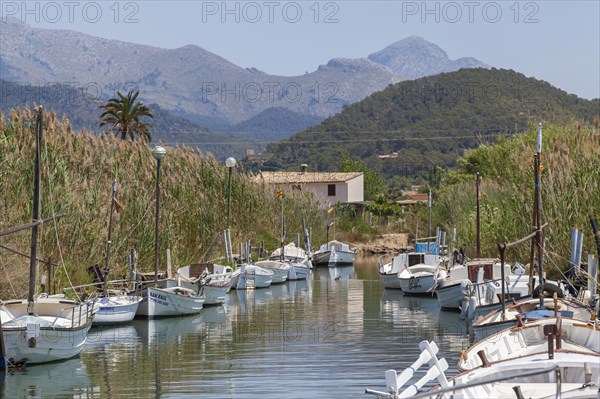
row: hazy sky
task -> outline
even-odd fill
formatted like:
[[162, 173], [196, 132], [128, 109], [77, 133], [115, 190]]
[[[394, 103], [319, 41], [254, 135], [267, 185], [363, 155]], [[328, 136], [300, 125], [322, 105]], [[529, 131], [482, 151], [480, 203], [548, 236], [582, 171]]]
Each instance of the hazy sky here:
[[582, 1], [360, 1], [220, 1], [56, 1], [28, 2], [3, 0], [1, 6], [2, 15], [11, 14], [32, 25], [76, 30], [97, 36], [169, 48], [195, 44], [244, 67], [255, 67], [271, 74], [296, 75], [311, 71], [335, 57], [361, 58], [407, 36], [417, 35], [440, 46], [453, 59], [465, 56], [472, 56], [494, 67], [512, 69], [548, 82], [566, 91], [587, 98], [600, 97], [600, 0]]

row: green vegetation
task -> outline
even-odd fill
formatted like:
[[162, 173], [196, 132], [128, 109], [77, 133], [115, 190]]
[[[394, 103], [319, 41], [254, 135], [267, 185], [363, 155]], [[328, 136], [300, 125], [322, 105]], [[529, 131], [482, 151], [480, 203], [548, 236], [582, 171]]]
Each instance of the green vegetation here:
[[[59, 120], [55, 114], [45, 113], [42, 152], [42, 216], [46, 218], [54, 214], [65, 214], [58, 222], [43, 224], [40, 234], [40, 259], [51, 257], [54, 262], [64, 264], [74, 284], [87, 282], [86, 267], [103, 261], [105, 251], [112, 180], [116, 178], [121, 186], [117, 196], [124, 210], [115, 215], [111, 264], [115, 277], [124, 275], [127, 267], [126, 260], [129, 249], [135, 247], [139, 254], [140, 271], [150, 271], [153, 265], [155, 176], [156, 164], [147, 146], [139, 141], [122, 140], [113, 136], [100, 136], [86, 131], [74, 133], [67, 119]], [[189, 147], [169, 147], [161, 168], [160, 267], [165, 268], [165, 249], [171, 248], [173, 268], [223, 255], [222, 232], [226, 225], [228, 169], [213, 157], [203, 157]], [[27, 109], [12, 111], [7, 119], [0, 112], [0, 208], [4, 215], [0, 223], [0, 231], [30, 222], [34, 154], [33, 113]], [[244, 174], [234, 171], [232, 182], [232, 239], [235, 244], [250, 238], [255, 246], [264, 240], [266, 248], [273, 249], [278, 244], [280, 231], [280, 202], [270, 187], [259, 187]], [[313, 197], [301, 192], [286, 193], [286, 211], [287, 229], [290, 234], [301, 231], [302, 216], [313, 229], [315, 242], [324, 241], [325, 237], [322, 215]], [[2, 297], [22, 296], [26, 286], [28, 260], [2, 249], [0, 270], [5, 277], [0, 282]], [[2, 245], [28, 253], [30, 234], [26, 231], [1, 238]], [[56, 269], [59, 288], [69, 286], [63, 266]]]
[[[475, 249], [475, 221], [476, 209], [475, 186], [475, 174], [478, 170], [483, 177], [481, 185], [482, 200], [481, 213], [482, 249], [483, 255], [498, 257], [497, 244], [501, 242], [509, 242], [528, 235], [531, 231], [533, 208], [533, 157], [536, 144], [537, 126], [531, 124], [524, 135], [501, 141], [492, 146], [483, 146], [467, 152], [464, 157], [458, 160], [458, 167], [441, 177], [439, 185], [434, 192], [433, 220], [447, 231], [452, 231], [452, 226], [456, 226], [459, 240], [467, 246], [467, 254], [473, 256]], [[589, 220], [589, 214], [600, 216], [600, 130], [593, 126], [572, 123], [565, 125], [545, 124], [543, 129], [542, 170], [542, 222], [549, 222], [545, 239], [546, 262], [564, 268], [568, 261], [571, 227], [577, 227], [585, 232], [584, 252], [595, 253]], [[512, 258], [526, 264], [529, 257], [529, 244], [523, 244], [506, 253]]]
[[100, 106], [99, 108], [105, 110], [100, 116], [98, 124], [101, 127], [106, 125], [110, 126], [108, 132], [116, 135], [120, 135], [123, 140], [129, 138], [133, 141], [136, 137], [143, 141], [150, 142], [152, 138], [149, 130], [150, 125], [142, 120], [142, 117], [152, 118], [153, 114], [147, 106], [141, 101], [136, 101], [139, 95], [139, 91], [134, 92], [130, 91], [125, 96], [121, 92], [117, 92], [117, 97], [109, 99], [106, 104]]
[[396, 180], [405, 177], [428, 177], [438, 167], [445, 169], [455, 166], [457, 160], [467, 149], [496, 142], [498, 138], [524, 132], [530, 122], [542, 120], [557, 123], [567, 123], [575, 119], [600, 124], [600, 100], [589, 101], [567, 93], [546, 83], [510, 70], [492, 69], [467, 69], [399, 83], [346, 108], [340, 113], [315, 126], [293, 136], [288, 140], [268, 145], [268, 151], [276, 155], [265, 165], [277, 165], [292, 170], [302, 163], [308, 163], [311, 170], [334, 171], [337, 167], [337, 161], [345, 154], [365, 161], [368, 167], [380, 171], [387, 183], [398, 185], [406, 182]]
[[348, 154], [344, 154], [341, 159], [339, 165], [338, 172], [363, 172], [364, 176], [364, 200], [372, 200], [377, 196], [381, 194], [384, 184], [384, 182], [380, 175], [379, 171], [368, 168], [366, 162], [356, 159], [351, 158]]

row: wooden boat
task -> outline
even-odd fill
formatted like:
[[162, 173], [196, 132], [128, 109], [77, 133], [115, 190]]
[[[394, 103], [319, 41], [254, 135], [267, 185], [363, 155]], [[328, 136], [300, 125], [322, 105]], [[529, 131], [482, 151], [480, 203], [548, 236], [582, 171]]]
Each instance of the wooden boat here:
[[[529, 398], [567, 397], [572, 398], [591, 398], [597, 396], [600, 382], [600, 326], [596, 323], [584, 323], [559, 317], [535, 322], [523, 327], [508, 329], [488, 337], [462, 353], [458, 366], [463, 372], [451, 378], [446, 378], [447, 360], [436, 357], [439, 350], [435, 342], [422, 341], [420, 345], [422, 352], [417, 360], [401, 373], [391, 370], [385, 372], [387, 392], [366, 389], [368, 393], [384, 398], [418, 397], [423, 398], [504, 398], [508, 397]], [[418, 369], [426, 363], [430, 366], [424, 376], [412, 385], [407, 385]], [[435, 379], [440, 385], [424, 391], [419, 390]]]
[[144, 299], [141, 301], [136, 314], [139, 316], [150, 318], [169, 317], [196, 314], [200, 312], [203, 306], [205, 300], [203, 296], [199, 296], [193, 290], [179, 286], [168, 288], [150, 287], [145, 288], [142, 294]]
[[312, 261], [314, 265], [338, 266], [345, 265], [349, 265], [353, 264], [355, 257], [355, 253], [348, 245], [334, 240], [320, 246], [319, 250], [312, 255]]
[[419, 264], [407, 267], [398, 273], [398, 278], [401, 289], [405, 294], [413, 295], [426, 294], [431, 295], [434, 291], [439, 276], [445, 274], [445, 271], [441, 269], [439, 265], [435, 266], [423, 264]]
[[273, 272], [273, 275], [271, 284], [278, 284], [283, 283], [287, 281], [291, 266], [289, 263], [271, 260], [266, 260], [264, 261], [258, 261], [254, 263], [255, 265]]
[[261, 288], [267, 288], [272, 284], [273, 272], [258, 266], [249, 264], [243, 264], [233, 273], [231, 282], [232, 286], [238, 290]]
[[593, 320], [594, 314], [590, 309], [580, 302], [570, 299], [558, 298], [554, 299], [550, 298], [543, 299], [544, 308], [540, 309], [539, 306], [540, 301], [536, 298], [519, 301], [506, 307], [504, 312], [500, 309], [480, 318], [471, 325], [471, 333], [476, 341], [481, 340], [490, 335], [511, 327], [515, 327], [536, 320], [552, 317], [560, 316], [564, 318], [571, 318], [586, 322]]
[[231, 267], [212, 263], [201, 263], [197, 264], [193, 264], [181, 267], [176, 271], [181, 280], [180, 285], [192, 289], [196, 289], [201, 296], [202, 294], [205, 298], [204, 306], [216, 305], [220, 305], [224, 303], [226, 299], [226, 295], [232, 289], [231, 278], [234, 270]]
[[88, 302], [81, 302], [59, 297], [50, 297], [45, 294], [35, 297], [35, 287], [37, 272], [37, 238], [38, 226], [42, 221], [40, 213], [40, 143], [42, 131], [43, 116], [41, 106], [37, 110], [35, 131], [36, 135], [33, 206], [32, 223], [13, 230], [12, 232], [32, 228], [29, 278], [30, 282], [28, 295], [27, 299], [19, 299], [6, 301], [0, 305], [1, 334], [4, 342], [5, 356], [10, 364], [32, 364], [49, 362], [71, 358], [78, 355], [82, 349], [93, 320], [95, 311], [95, 300]]
[[103, 325], [125, 323], [133, 320], [137, 312], [139, 305], [143, 298], [139, 296], [130, 295], [124, 294], [112, 294], [108, 296], [101, 297], [97, 302], [98, 308], [93, 321], [93, 325]]
[[380, 264], [380, 277], [385, 289], [402, 289], [399, 278], [399, 274], [408, 267], [419, 265], [424, 265], [436, 267], [439, 265], [441, 259], [439, 255], [419, 252], [410, 252], [406, 253], [402, 253], [394, 257], [391, 262], [384, 264]]

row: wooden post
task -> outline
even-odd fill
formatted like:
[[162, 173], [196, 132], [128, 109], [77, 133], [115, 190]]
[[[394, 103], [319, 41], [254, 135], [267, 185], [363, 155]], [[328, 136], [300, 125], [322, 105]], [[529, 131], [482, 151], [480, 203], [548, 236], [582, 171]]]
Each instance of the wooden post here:
[[[537, 245], [537, 235], [531, 239], [530, 257], [529, 286], [529, 295], [531, 295], [533, 291], [535, 283], [534, 278], [534, 272], [535, 252]], [[537, 223], [537, 201], [538, 199], [536, 195], [534, 195], [534, 201], [533, 218], [532, 225], [535, 230]], [[538, 155], [537, 152], [534, 156], [534, 176], [536, 176], [536, 171], [538, 168]]]

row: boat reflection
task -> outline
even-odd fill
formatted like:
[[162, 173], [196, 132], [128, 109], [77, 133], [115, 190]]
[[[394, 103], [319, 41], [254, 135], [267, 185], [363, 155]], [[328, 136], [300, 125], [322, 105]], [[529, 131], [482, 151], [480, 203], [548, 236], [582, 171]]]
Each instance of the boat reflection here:
[[140, 342], [140, 336], [136, 328], [136, 324], [131, 322], [130, 323], [121, 325], [110, 326], [94, 327], [89, 331], [84, 350], [89, 350], [91, 346], [95, 348], [97, 347], [109, 345], [128, 345], [135, 344]]
[[348, 280], [355, 277], [355, 269], [353, 265], [349, 265], [345, 266], [329, 267], [328, 266], [329, 278], [333, 280]]
[[384, 290], [381, 297], [380, 316], [382, 322], [391, 323], [396, 333], [408, 341], [417, 342], [423, 340], [436, 341], [441, 350], [448, 352], [460, 351], [468, 346], [468, 326], [457, 313], [447, 312], [440, 312], [437, 301], [435, 297], [422, 297], [404, 296], [399, 290]]
[[0, 376], [0, 397], [5, 398], [76, 398], [83, 399], [99, 397], [100, 389], [92, 383], [85, 364], [80, 357], [63, 361], [51, 363], [28, 368], [18, 369], [4, 377]]

